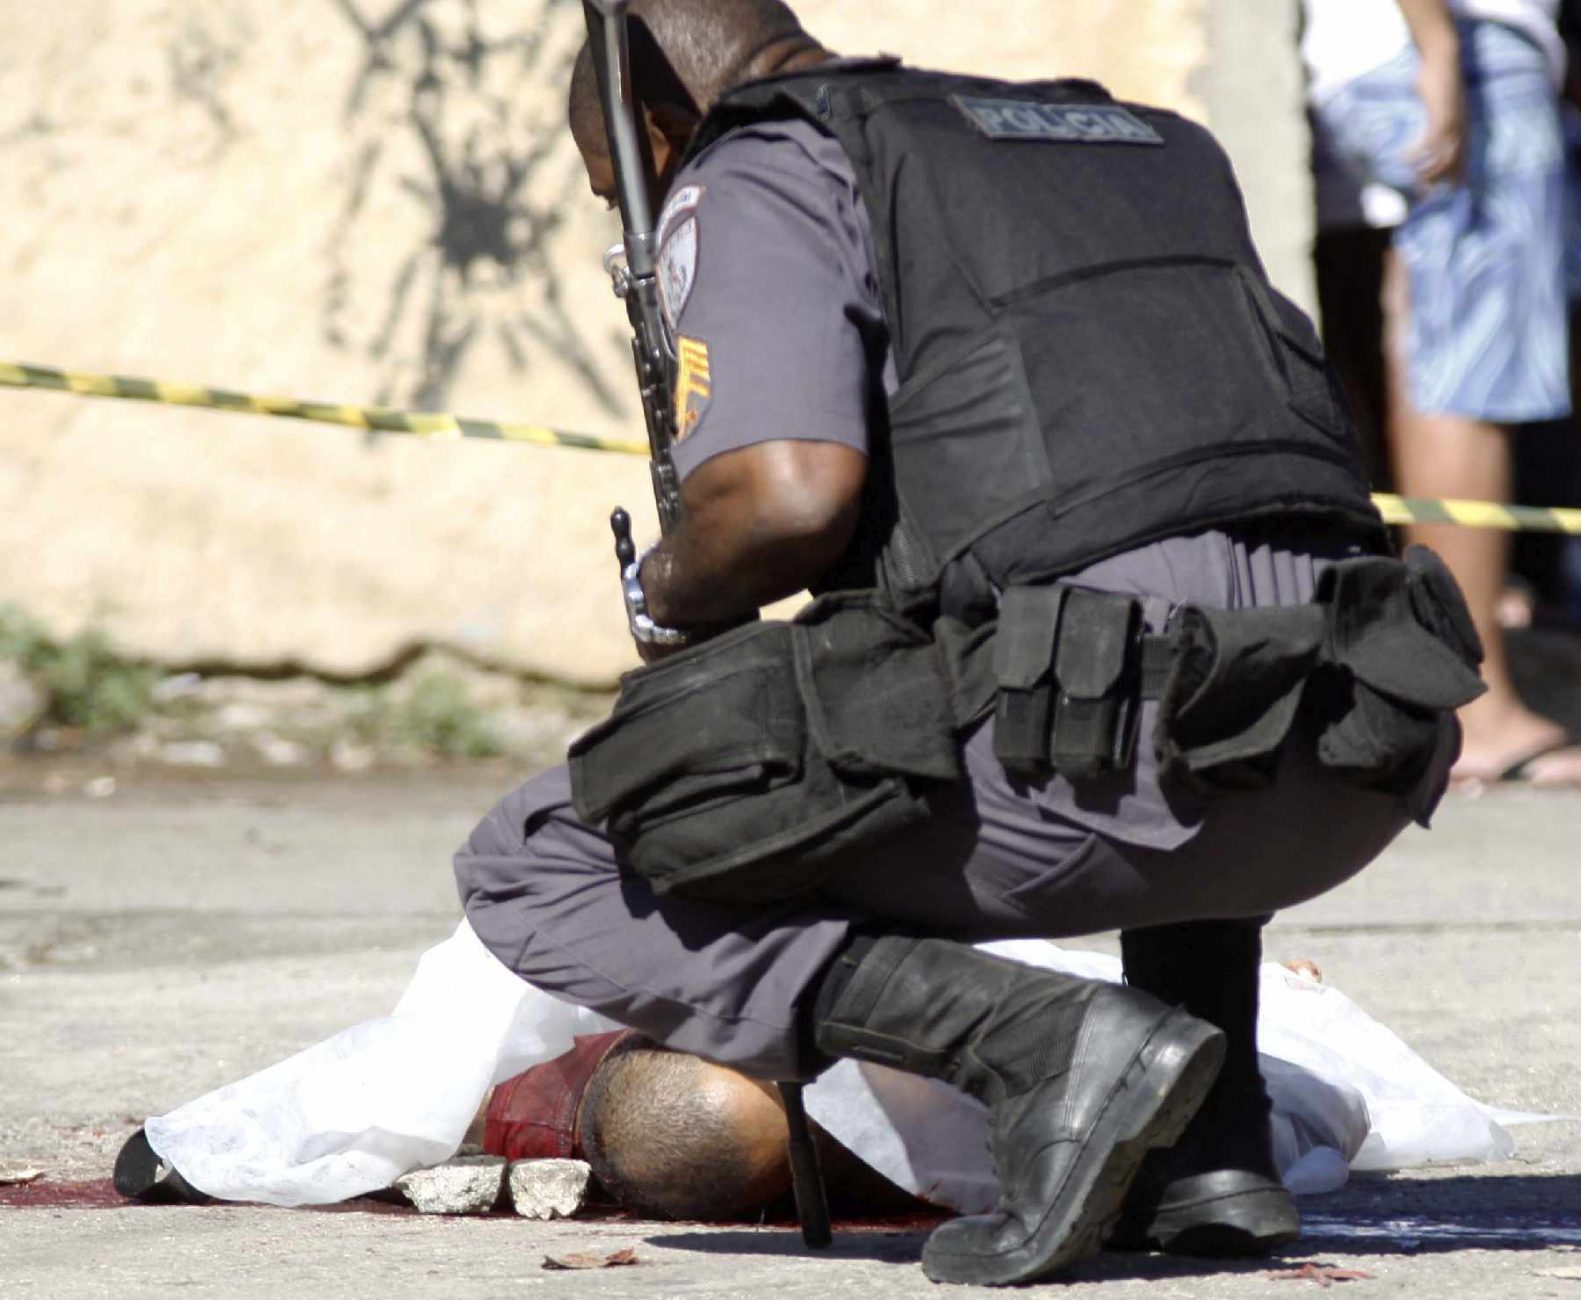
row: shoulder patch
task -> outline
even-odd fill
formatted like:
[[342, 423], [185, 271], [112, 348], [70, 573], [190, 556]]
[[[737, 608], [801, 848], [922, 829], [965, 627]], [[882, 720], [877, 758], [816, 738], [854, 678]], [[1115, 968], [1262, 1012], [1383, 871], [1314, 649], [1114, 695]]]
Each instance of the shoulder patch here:
[[694, 215], [686, 218], [679, 227], [670, 231], [665, 242], [661, 245], [656, 265], [660, 304], [666, 326], [673, 337], [677, 331], [679, 321], [695, 284], [698, 261], [699, 243], [698, 219]]
[[1152, 127], [1122, 106], [1111, 104], [1085, 105], [1047, 103], [953, 95], [953, 104], [981, 134], [994, 141], [1039, 141], [1056, 143], [1162, 145], [1166, 142]]
[[711, 359], [708, 345], [700, 340], [683, 336], [677, 340], [678, 369], [675, 390], [675, 410], [676, 440], [681, 441], [691, 434], [699, 425], [711, 401], [712, 388]]
[[670, 232], [684, 217], [695, 213], [706, 191], [706, 186], [697, 184], [683, 186], [670, 195], [663, 208], [657, 227], [657, 242], [662, 245], [669, 236]]
[[676, 191], [666, 204], [658, 224], [656, 269], [662, 312], [670, 334], [675, 335], [680, 317], [695, 283], [698, 258], [699, 240], [697, 210], [706, 191], [703, 185], [687, 185]]

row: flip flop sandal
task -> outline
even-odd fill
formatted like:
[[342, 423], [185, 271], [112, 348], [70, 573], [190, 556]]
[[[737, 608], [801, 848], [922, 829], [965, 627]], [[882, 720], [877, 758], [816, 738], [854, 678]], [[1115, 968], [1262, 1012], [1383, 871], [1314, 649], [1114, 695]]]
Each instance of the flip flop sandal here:
[[123, 1196], [151, 1204], [172, 1204], [177, 1203], [206, 1204], [212, 1202], [212, 1198], [192, 1187], [171, 1164], [161, 1159], [148, 1142], [144, 1129], [139, 1128], [123, 1146], [114, 1165], [113, 1183], [117, 1192]]
[[1498, 783], [1532, 783], [1531, 766], [1546, 757], [1570, 749], [1581, 748], [1581, 736], [1568, 732], [1563, 738], [1547, 744], [1523, 756], [1500, 771], [1493, 780]]

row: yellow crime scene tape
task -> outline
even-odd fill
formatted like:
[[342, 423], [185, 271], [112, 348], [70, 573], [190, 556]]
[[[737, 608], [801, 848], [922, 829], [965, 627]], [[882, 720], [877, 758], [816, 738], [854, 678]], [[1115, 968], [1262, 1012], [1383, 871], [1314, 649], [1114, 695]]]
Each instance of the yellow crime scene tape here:
[[[467, 419], [444, 413], [412, 413], [383, 408], [327, 404], [251, 395], [233, 391], [116, 376], [95, 375], [20, 364], [0, 363], [0, 387], [48, 390], [79, 395], [267, 416], [395, 434], [434, 438], [470, 438], [647, 457], [649, 453], [646, 443], [565, 432], [541, 426]], [[1479, 501], [1407, 498], [1392, 494], [1375, 494], [1373, 499], [1387, 524], [1440, 524], [1489, 529], [1581, 535], [1581, 509], [1518, 506]]]
[[95, 375], [0, 362], [0, 387], [52, 390], [79, 395], [267, 416], [395, 434], [441, 439], [468, 438], [645, 456], [650, 453], [646, 443], [569, 433], [538, 426], [468, 419], [440, 413], [413, 413], [381, 408], [304, 402], [293, 399], [257, 396], [226, 390], [123, 377]]
[[1416, 524], [1450, 524], [1474, 528], [1581, 535], [1581, 509], [1508, 505], [1476, 500], [1407, 498], [1391, 494], [1374, 494], [1373, 499], [1386, 523], [1393, 525]]

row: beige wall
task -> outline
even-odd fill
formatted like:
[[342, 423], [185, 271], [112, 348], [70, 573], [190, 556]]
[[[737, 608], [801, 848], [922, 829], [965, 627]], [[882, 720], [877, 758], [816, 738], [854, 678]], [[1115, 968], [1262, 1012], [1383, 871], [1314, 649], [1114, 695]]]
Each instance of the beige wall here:
[[1315, 209], [1309, 160], [1311, 143], [1304, 107], [1304, 76], [1298, 46], [1301, 0], [1208, 0], [1206, 18], [1207, 58], [1192, 80], [1206, 107], [1206, 120], [1233, 157], [1246, 198], [1258, 247], [1276, 285], [1311, 313], [1316, 309], [1315, 275], [1311, 257]]
[[[475, 30], [462, 0], [433, 0], [408, 12], [394, 0], [1, 0], [0, 127], [8, 164], [0, 176], [0, 358], [353, 402], [387, 402], [620, 435], [638, 434], [620, 313], [597, 266], [612, 222], [589, 198], [558, 123], [565, 63], [579, 36], [580, 7], [565, 0], [479, 0]], [[604, 518], [619, 502], [652, 527], [645, 467], [635, 459], [497, 446], [418, 444], [232, 417], [0, 391], [0, 600], [18, 601], [64, 632], [97, 620], [131, 650], [171, 663], [298, 664], [339, 675], [369, 672], [415, 644], [442, 644], [530, 673], [597, 683], [629, 663]], [[1009, 0], [993, 8], [911, 0], [806, 0], [807, 26], [848, 53], [887, 49], [917, 61], [1023, 76], [1096, 75], [1120, 92], [1208, 115], [1210, 0]]]
[[[612, 222], [590, 199], [559, 127], [565, 62], [577, 41], [578, 8], [536, 0], [481, 4], [482, 30], [471, 34], [459, 0], [433, 2], [382, 38], [366, 34], [399, 8], [392, 0], [59, 0], [46, 6], [11, 0], [0, 92], [8, 164], [1, 185], [0, 339], [16, 359], [353, 402], [389, 401], [590, 430], [630, 432], [634, 424], [618, 312], [598, 265]], [[335, 673], [363, 673], [417, 642], [448, 643], [531, 672], [603, 680], [626, 661], [604, 519], [617, 500], [641, 508], [648, 494], [644, 465], [631, 459], [490, 446], [419, 445], [223, 416], [7, 393], [0, 423], [0, 590], [66, 629], [97, 618], [132, 649], [171, 661], [298, 662]], [[485, 251], [469, 263], [445, 252], [471, 242]]]
[[1206, 55], [1205, 0], [1085, 0], [1081, 3], [1052, 3], [1048, 0], [999, 0], [991, 5], [909, 0], [870, 0], [856, 5], [846, 0], [804, 0], [796, 6], [809, 30], [843, 53], [895, 52], [920, 65], [951, 68], [1016, 79], [1079, 75], [1099, 79], [1118, 95], [1163, 104], [1201, 117], [1204, 112], [1189, 83]]

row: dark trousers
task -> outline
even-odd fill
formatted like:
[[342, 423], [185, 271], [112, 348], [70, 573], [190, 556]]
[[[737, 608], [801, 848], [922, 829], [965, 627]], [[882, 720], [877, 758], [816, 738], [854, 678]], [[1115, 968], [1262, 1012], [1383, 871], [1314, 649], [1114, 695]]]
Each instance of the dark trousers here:
[[[661, 899], [621, 864], [609, 839], [574, 816], [566, 769], [548, 771], [504, 798], [455, 857], [458, 883], [471, 926], [495, 955], [530, 983], [565, 1000], [590, 1007], [661, 1042], [764, 1077], [790, 1079], [804, 1074], [797, 1005], [854, 926], [942, 936], [972, 942], [1011, 938], [1058, 938], [1192, 920], [1261, 917], [1312, 898], [1349, 878], [1379, 854], [1409, 821], [1400, 800], [1349, 785], [1316, 763], [1314, 738], [1303, 728], [1292, 734], [1272, 785], [1199, 803], [1167, 798], [1160, 789], [1148, 741], [1152, 713], [1144, 709], [1137, 767], [1122, 778], [1081, 790], [1055, 778], [1039, 789], [1013, 786], [993, 755], [992, 725], [981, 728], [965, 746], [966, 779], [936, 794], [930, 818], [876, 847], [857, 869], [827, 882], [819, 896], [745, 912], [677, 898]], [[1156, 628], [1174, 603], [1188, 601], [1231, 607], [1309, 602], [1326, 557], [1212, 533], [1160, 542], [1099, 564], [1078, 577], [1089, 586], [1144, 595], [1149, 622]]]

